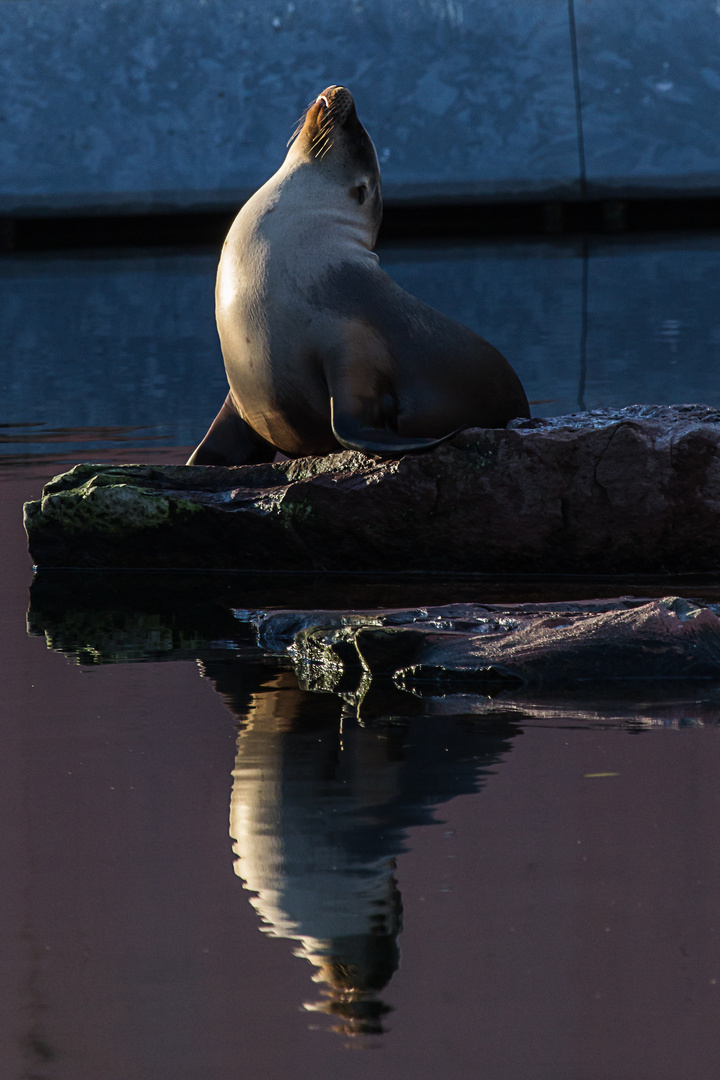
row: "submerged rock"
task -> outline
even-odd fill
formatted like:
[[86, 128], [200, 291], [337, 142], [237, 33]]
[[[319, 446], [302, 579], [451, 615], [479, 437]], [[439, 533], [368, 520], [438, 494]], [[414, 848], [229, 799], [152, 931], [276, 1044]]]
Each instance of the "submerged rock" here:
[[509, 605], [453, 605], [443, 608], [378, 612], [271, 612], [256, 616], [260, 648], [290, 655], [303, 685], [310, 689], [335, 692], [350, 699], [363, 699], [374, 680], [391, 681], [395, 689], [419, 695], [479, 694], [491, 697], [515, 695], [520, 691], [553, 690], [623, 683], [720, 681], [720, 608], [674, 597], [645, 601], [632, 598], [572, 603]]
[[350, 452], [267, 465], [232, 468], [81, 465], [47, 485], [41, 500], [26, 504], [25, 517], [31, 555], [38, 566], [230, 568], [248, 570], [473, 573], [678, 573], [720, 570], [720, 411], [699, 404], [600, 410], [556, 418], [515, 421], [506, 429], [470, 429], [430, 452], [381, 461]]
[[[422, 632], [419, 627], [393, 629], [382, 634], [372, 628], [355, 631], [353, 642], [368, 676], [390, 677], [398, 689], [422, 695], [483, 693], [489, 696], [526, 689], [553, 689], [624, 682], [720, 680], [720, 621], [716, 611], [675, 597], [641, 603], [622, 600], [609, 610], [597, 610], [594, 605], [577, 605], [576, 609], [554, 610], [538, 604], [533, 612], [518, 614], [500, 611], [480, 619], [474, 628]], [[316, 661], [321, 659], [321, 648], [331, 655], [337, 652], [331, 635], [319, 628], [295, 639], [293, 653], [302, 655], [306, 639], [311, 638]]]

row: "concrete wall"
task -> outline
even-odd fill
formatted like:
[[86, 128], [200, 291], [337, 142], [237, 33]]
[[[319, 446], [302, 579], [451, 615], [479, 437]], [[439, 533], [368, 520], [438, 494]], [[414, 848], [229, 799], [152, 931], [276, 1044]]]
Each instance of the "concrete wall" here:
[[409, 201], [601, 196], [609, 193], [674, 194], [681, 190], [703, 195], [720, 189], [720, 13], [715, 0], [399, 0], [86, 0], [0, 0], [0, 214], [234, 206], [277, 169], [296, 120], [308, 102], [330, 82], [349, 85], [380, 155], [386, 198]]

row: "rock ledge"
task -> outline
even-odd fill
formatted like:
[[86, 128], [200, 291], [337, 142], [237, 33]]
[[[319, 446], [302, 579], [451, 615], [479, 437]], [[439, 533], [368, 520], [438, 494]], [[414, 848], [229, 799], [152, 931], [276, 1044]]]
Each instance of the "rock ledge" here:
[[430, 453], [380, 461], [349, 452], [266, 465], [232, 468], [81, 465], [48, 483], [40, 500], [26, 504], [25, 519], [31, 556], [40, 567], [226, 568], [248, 570], [457, 573], [660, 574], [720, 571], [720, 410], [701, 405], [645, 406], [582, 413], [558, 418], [515, 421], [505, 430], [470, 429]]

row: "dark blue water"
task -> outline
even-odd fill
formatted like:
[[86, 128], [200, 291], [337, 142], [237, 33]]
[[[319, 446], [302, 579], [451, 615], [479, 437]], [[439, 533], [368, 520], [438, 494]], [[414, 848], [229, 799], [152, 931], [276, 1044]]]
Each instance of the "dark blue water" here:
[[[665, 239], [632, 245], [619, 241], [380, 248], [382, 266], [407, 289], [482, 334], [506, 355], [518, 372], [538, 415], [558, 415], [583, 409], [635, 403], [720, 402], [720, 309], [716, 301], [720, 267], [720, 243], [714, 236]], [[183, 447], [198, 442], [225, 397], [225, 383], [212, 313], [216, 253], [124, 255], [18, 256], [0, 258], [0, 340], [3, 344], [0, 429], [6, 452], [43, 451], [74, 445], [72, 431], [80, 427], [86, 450], [126, 443]]]
[[[2, 395], [0, 641], [3, 671], [0, 844], [0, 1073], [57, 1080], [232, 1080], [242, 1076], [374, 1080], [445, 1077], [502, 1080], [700, 1080], [714, 1075], [720, 1049], [720, 870], [720, 700], [717, 687], [679, 684], [675, 692], [511, 702], [474, 695], [363, 701], [301, 688], [289, 657], [258, 649], [248, 613], [267, 607], [398, 604], [392, 582], [354, 591], [209, 575], [40, 574], [34, 583], [20, 523], [21, 501], [38, 496], [44, 480], [79, 459], [181, 461], [218, 408], [224, 385], [212, 320], [213, 256], [154, 254], [128, 257], [16, 257], [2, 261]], [[714, 299], [720, 256], [713, 241], [483, 247], [383, 251], [383, 265], [408, 288], [481, 331], [513, 360], [541, 414], [640, 401], [718, 403], [720, 315]], [[417, 583], [412, 604], [484, 598], [465, 584]]]

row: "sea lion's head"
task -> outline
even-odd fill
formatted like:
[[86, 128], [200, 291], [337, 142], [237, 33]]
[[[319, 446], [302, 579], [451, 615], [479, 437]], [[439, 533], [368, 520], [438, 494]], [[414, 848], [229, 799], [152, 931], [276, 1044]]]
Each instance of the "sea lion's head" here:
[[382, 217], [382, 200], [380, 170], [374, 145], [358, 117], [352, 95], [347, 88], [333, 85], [327, 88], [310, 104], [290, 141], [288, 158], [308, 166], [343, 189], [348, 206], [359, 207], [372, 231], [374, 242]]

